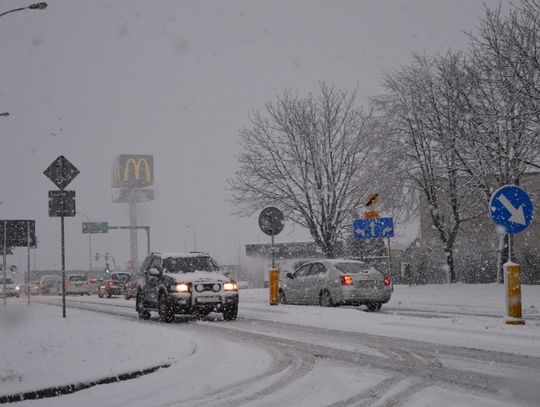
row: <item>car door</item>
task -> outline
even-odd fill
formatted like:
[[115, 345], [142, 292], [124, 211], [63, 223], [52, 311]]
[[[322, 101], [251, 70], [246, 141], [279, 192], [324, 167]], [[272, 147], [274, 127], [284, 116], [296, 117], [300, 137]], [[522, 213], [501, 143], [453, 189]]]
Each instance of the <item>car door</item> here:
[[309, 263], [304, 265], [297, 269], [297, 271], [293, 274], [294, 278], [292, 281], [293, 283], [293, 303], [304, 304], [308, 302], [306, 296], [305, 285], [307, 276], [309, 275], [312, 264], [313, 263]]
[[312, 264], [308, 274], [304, 278], [304, 297], [307, 303], [312, 304], [319, 304], [319, 295], [324, 286], [324, 284], [326, 273], [326, 268], [323, 263], [317, 262]]

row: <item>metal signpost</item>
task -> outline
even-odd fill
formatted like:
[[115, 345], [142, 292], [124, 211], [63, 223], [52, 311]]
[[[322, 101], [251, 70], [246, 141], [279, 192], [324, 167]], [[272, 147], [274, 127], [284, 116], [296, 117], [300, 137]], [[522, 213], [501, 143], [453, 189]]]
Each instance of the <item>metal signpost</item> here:
[[65, 187], [79, 174], [79, 170], [63, 156], [60, 156], [43, 172], [61, 191], [49, 191], [49, 217], [61, 217], [61, 252], [62, 274], [62, 301], [63, 317], [66, 318], [65, 283], [66, 274], [65, 271], [65, 254], [64, 221], [64, 216], [75, 216], [75, 191], [64, 191]]
[[270, 305], [277, 305], [279, 302], [278, 294], [279, 274], [279, 270], [275, 268], [274, 236], [278, 234], [283, 230], [284, 224], [284, 215], [280, 210], [274, 207], [267, 207], [261, 211], [258, 221], [260, 229], [266, 234], [271, 236], [272, 267], [272, 268], [269, 274], [269, 287]]
[[390, 238], [394, 236], [393, 218], [389, 217], [380, 217], [380, 211], [374, 209], [379, 205], [380, 196], [376, 193], [372, 193], [368, 195], [365, 205], [368, 210], [364, 214], [364, 218], [353, 219], [353, 235], [354, 239], [364, 239], [387, 238], [388, 268], [388, 274], [391, 278], [392, 270], [392, 265], [390, 243]]
[[[522, 232], [529, 226], [533, 218], [533, 205], [528, 193], [516, 185], [505, 185], [494, 192], [490, 200], [489, 209], [493, 222], [508, 235], [510, 235]], [[521, 268], [520, 264], [512, 263], [511, 250], [511, 236], [508, 236], [508, 262], [504, 264], [504, 277], [506, 292], [507, 314], [508, 319], [504, 322], [514, 325], [524, 325], [525, 321], [522, 318], [520, 275]]]

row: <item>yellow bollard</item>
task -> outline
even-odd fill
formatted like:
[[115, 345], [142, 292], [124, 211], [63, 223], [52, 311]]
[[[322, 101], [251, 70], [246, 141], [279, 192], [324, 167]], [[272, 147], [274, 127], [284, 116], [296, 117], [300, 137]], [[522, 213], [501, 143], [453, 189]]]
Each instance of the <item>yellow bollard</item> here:
[[526, 323], [522, 318], [521, 292], [520, 277], [521, 265], [514, 263], [508, 262], [503, 265], [505, 280], [507, 311], [507, 318], [505, 322], [506, 324], [517, 325], [523, 325]]
[[279, 303], [279, 269], [274, 268], [270, 270], [269, 275], [269, 289], [270, 305], [278, 305]]

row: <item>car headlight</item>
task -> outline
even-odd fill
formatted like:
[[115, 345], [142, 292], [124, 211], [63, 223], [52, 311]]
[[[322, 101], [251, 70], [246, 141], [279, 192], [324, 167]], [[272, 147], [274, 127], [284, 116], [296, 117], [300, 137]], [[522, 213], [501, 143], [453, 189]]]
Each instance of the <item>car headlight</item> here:
[[190, 290], [190, 285], [186, 283], [180, 282], [170, 286], [170, 290], [174, 292], [189, 292]]
[[223, 285], [224, 290], [227, 291], [237, 291], [238, 289], [237, 283], [231, 280], [232, 281], [226, 282]]
[[16, 291], [19, 291], [20, 289], [19, 285], [18, 287], [17, 285], [15, 288]]

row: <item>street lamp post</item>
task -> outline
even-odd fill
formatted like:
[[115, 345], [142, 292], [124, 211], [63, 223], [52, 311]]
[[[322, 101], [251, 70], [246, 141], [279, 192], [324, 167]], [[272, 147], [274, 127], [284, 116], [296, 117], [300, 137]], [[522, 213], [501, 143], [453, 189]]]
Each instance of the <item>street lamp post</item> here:
[[187, 225], [186, 228], [191, 228], [193, 232], [194, 244], [194, 251], [197, 251], [197, 247], [196, 232], [195, 227], [191, 225]]
[[92, 228], [92, 224], [89, 219], [89, 217], [85, 214], [79, 211], [75, 212], [85, 217], [87, 221], [88, 226], [89, 246], [89, 265], [90, 273], [92, 273], [92, 251], [91, 240]]
[[35, 3], [28, 6], [14, 9], [1, 13], [0, 12], [0, 17], [1, 17], [7, 14], [11, 13], [28, 9], [37, 10], [42, 10], [46, 8], [48, 6], [46, 2], [38, 2], [40, 3]]

